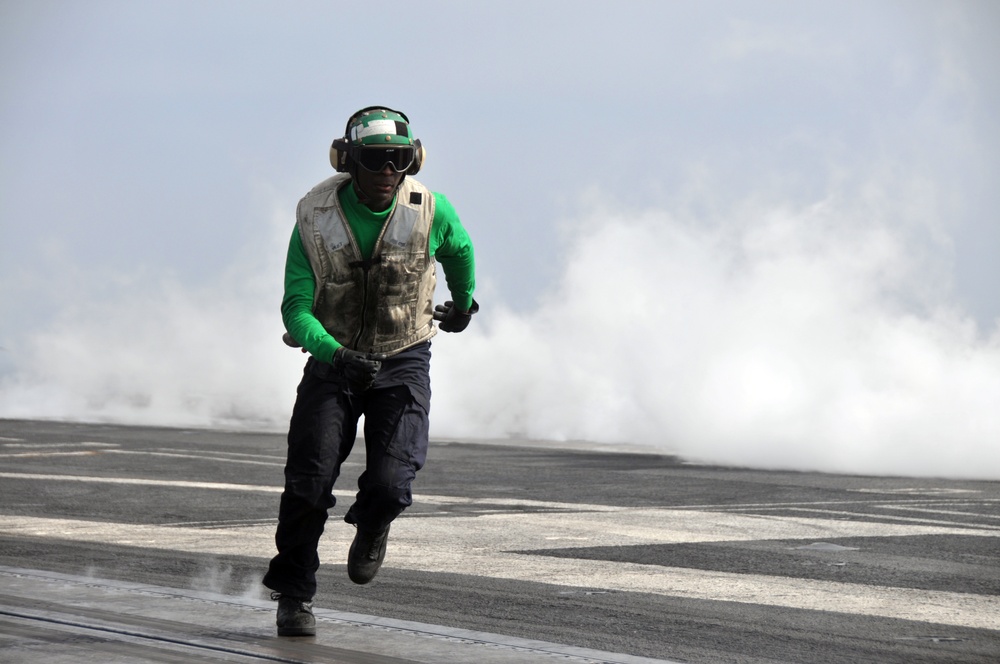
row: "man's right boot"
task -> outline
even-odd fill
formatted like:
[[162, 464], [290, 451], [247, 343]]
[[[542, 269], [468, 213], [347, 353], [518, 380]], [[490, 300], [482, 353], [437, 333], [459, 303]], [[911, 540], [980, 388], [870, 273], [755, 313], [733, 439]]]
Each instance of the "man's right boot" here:
[[280, 594], [281, 593], [272, 593], [271, 598], [278, 600], [277, 617], [277, 632], [279, 636], [316, 636], [316, 626], [312, 608], [312, 601]]

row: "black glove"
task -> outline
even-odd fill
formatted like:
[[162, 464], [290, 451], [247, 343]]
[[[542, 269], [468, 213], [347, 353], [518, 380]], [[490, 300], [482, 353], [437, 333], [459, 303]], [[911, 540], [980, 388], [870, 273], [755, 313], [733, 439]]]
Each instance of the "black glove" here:
[[341, 346], [336, 350], [332, 359], [332, 367], [362, 392], [371, 388], [381, 367], [381, 361], [386, 356], [379, 354], [366, 354]]
[[467, 328], [471, 320], [472, 315], [478, 312], [480, 306], [474, 299], [471, 306], [467, 312], [460, 311], [450, 300], [441, 305], [436, 305], [433, 319], [439, 322], [439, 328], [445, 332], [461, 332]]

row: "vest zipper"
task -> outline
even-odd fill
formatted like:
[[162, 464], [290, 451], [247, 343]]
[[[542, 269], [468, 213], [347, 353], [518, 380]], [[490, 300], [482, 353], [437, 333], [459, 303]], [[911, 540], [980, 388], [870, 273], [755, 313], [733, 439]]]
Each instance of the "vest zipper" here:
[[366, 325], [367, 312], [369, 304], [370, 286], [370, 270], [373, 264], [382, 262], [381, 250], [383, 238], [388, 228], [393, 221], [396, 211], [397, 201], [394, 199], [389, 213], [381, 229], [372, 251], [372, 257], [349, 264], [353, 267], [360, 266], [363, 270], [363, 290], [360, 325], [352, 343], [353, 348], [358, 349], [358, 345], [364, 336]]

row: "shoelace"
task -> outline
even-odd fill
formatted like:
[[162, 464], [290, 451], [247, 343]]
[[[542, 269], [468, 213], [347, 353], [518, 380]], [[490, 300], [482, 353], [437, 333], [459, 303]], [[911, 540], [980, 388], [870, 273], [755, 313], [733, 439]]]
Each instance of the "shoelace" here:
[[366, 555], [370, 560], [376, 560], [378, 559], [381, 547], [387, 535], [387, 531], [384, 531], [382, 534], [377, 536], [372, 539], [370, 547]]

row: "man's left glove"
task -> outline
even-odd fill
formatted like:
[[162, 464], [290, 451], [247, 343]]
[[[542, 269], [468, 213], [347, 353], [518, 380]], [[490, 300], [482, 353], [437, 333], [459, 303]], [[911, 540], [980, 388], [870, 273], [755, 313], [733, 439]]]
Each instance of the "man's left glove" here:
[[471, 320], [472, 315], [478, 312], [479, 306], [477, 302], [473, 299], [470, 309], [466, 312], [461, 311], [454, 305], [453, 301], [447, 301], [442, 305], [436, 305], [433, 319], [439, 322], [439, 328], [445, 332], [461, 332], [467, 328]]
[[332, 359], [332, 366], [353, 385], [363, 392], [371, 388], [381, 367], [381, 362], [386, 356], [379, 354], [366, 354], [341, 346], [335, 352]]

